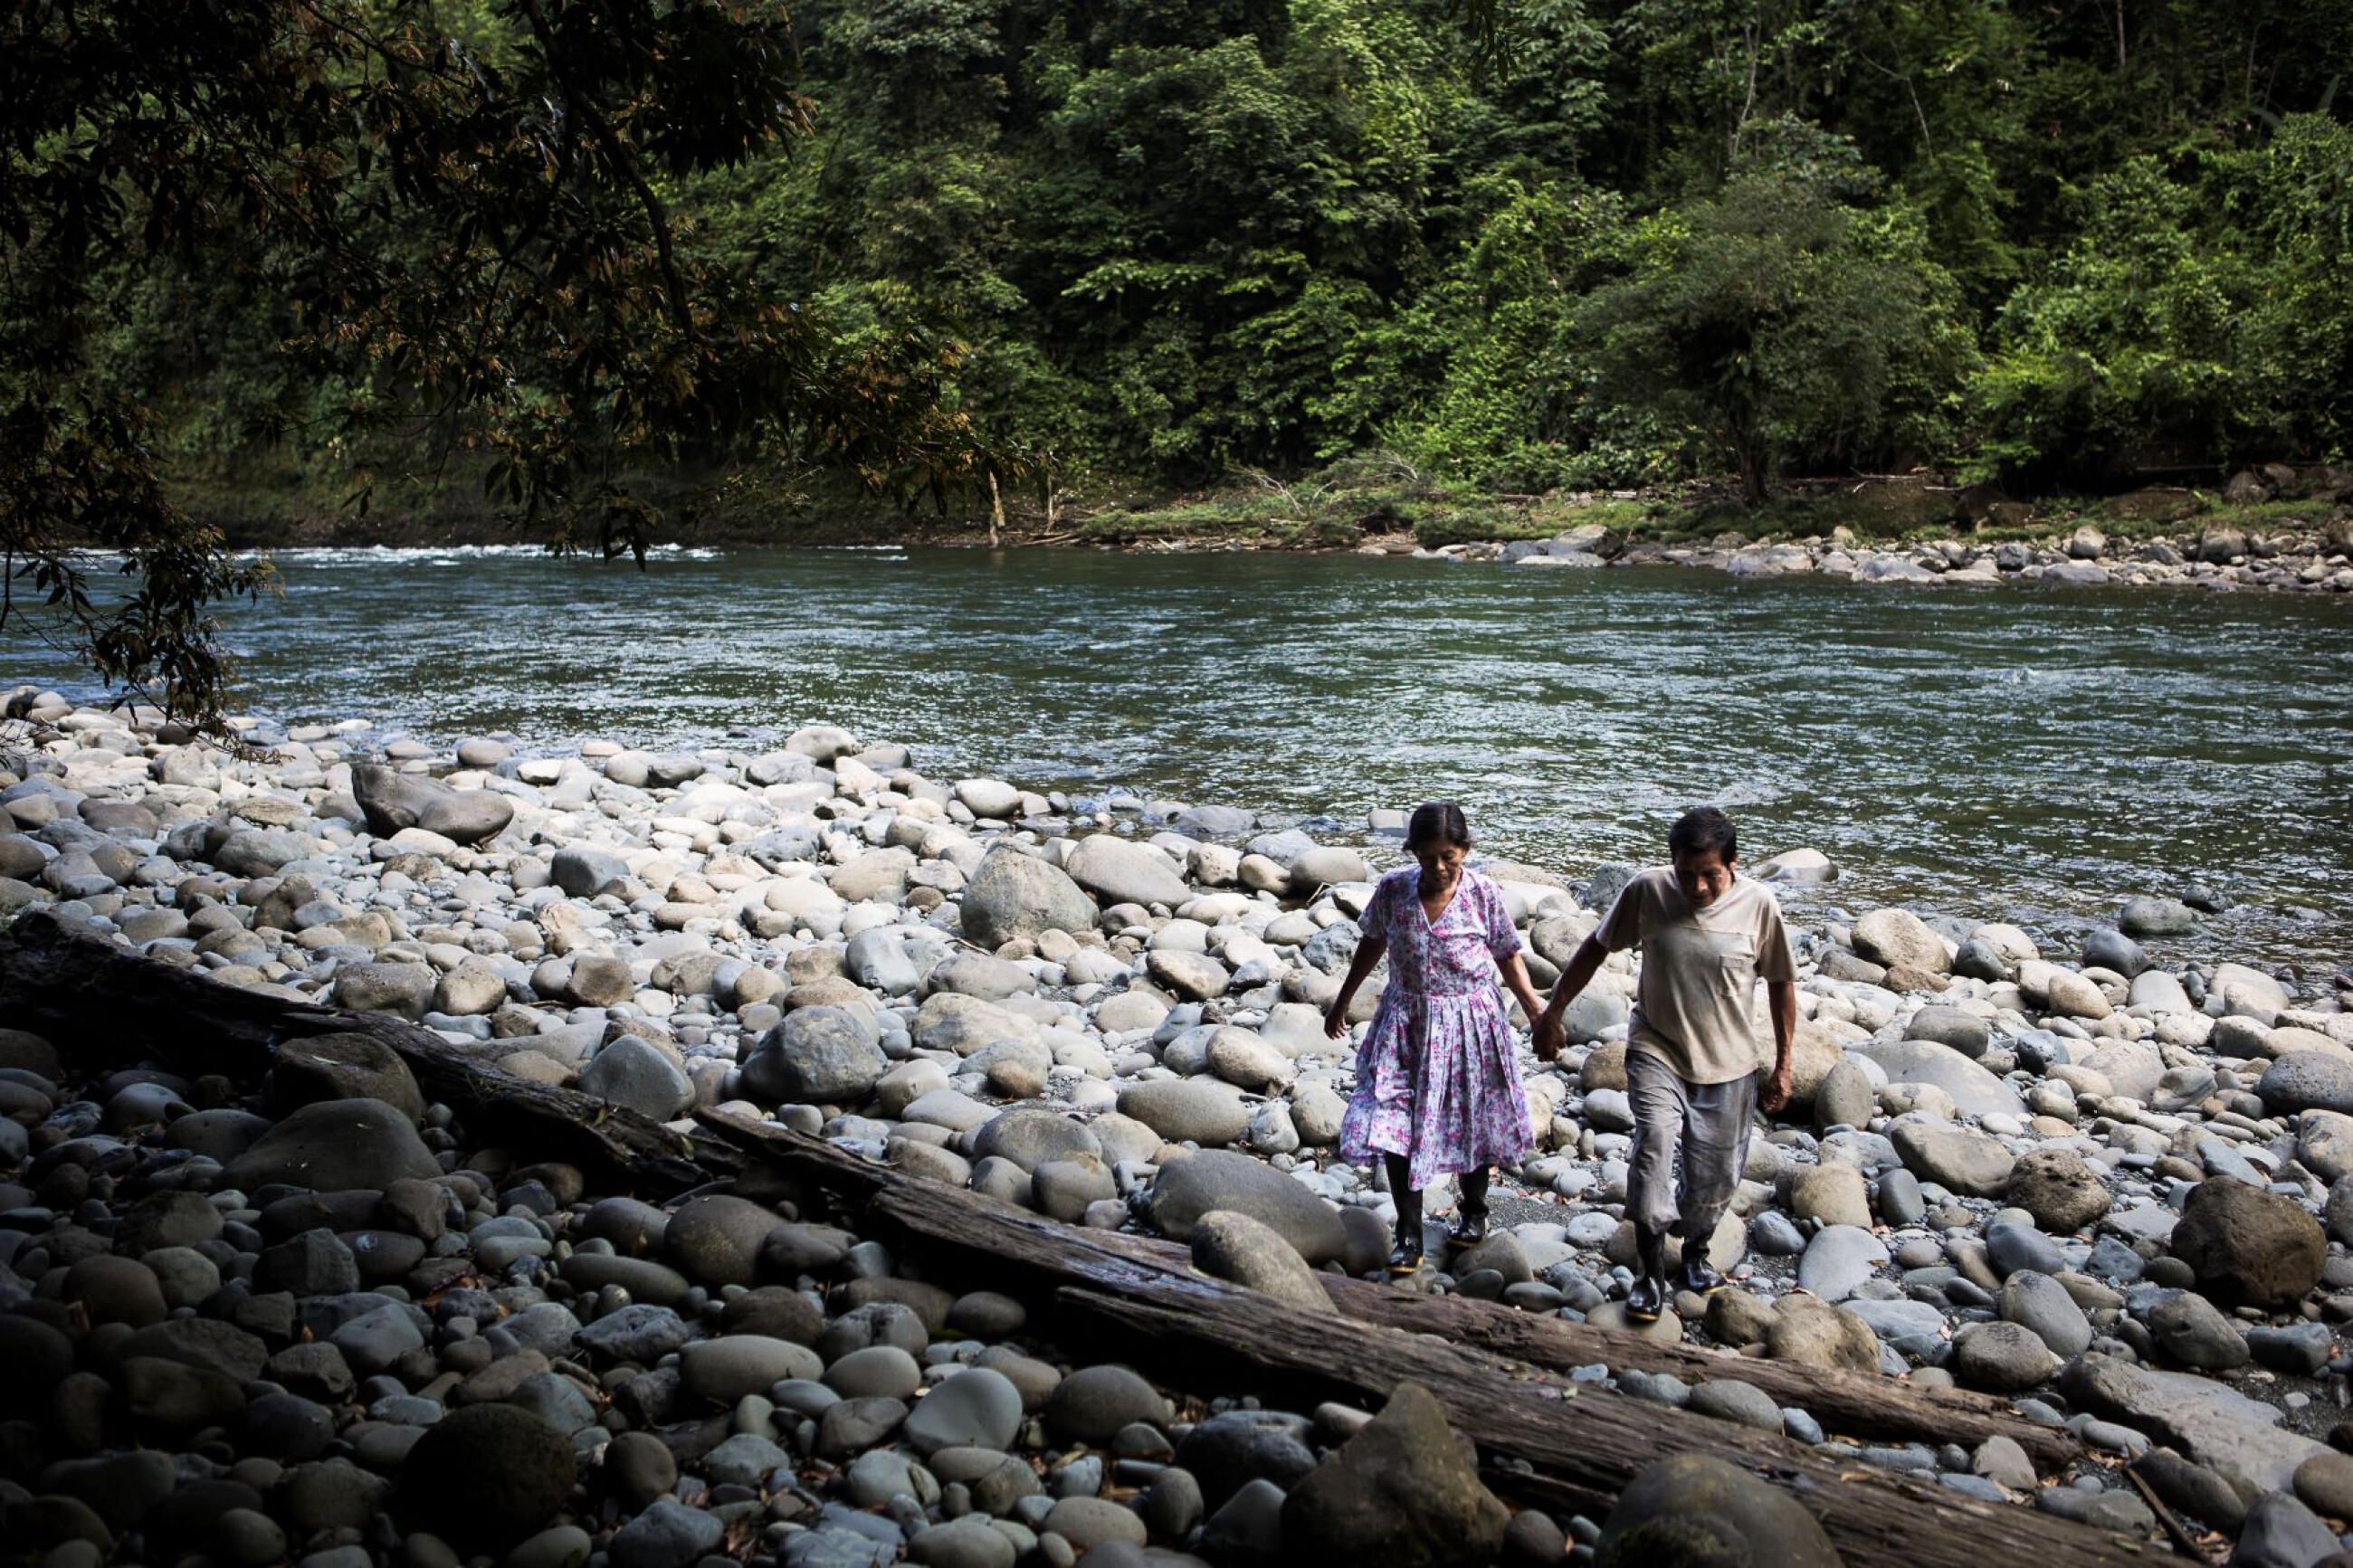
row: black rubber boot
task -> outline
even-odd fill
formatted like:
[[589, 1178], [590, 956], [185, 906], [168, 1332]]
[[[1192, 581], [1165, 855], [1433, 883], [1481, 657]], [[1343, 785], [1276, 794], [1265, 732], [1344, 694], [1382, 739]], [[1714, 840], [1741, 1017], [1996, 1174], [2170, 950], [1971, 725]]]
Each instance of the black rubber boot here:
[[1386, 1160], [1391, 1193], [1397, 1212], [1395, 1243], [1388, 1263], [1388, 1273], [1395, 1277], [1411, 1276], [1419, 1271], [1424, 1259], [1424, 1231], [1422, 1194], [1409, 1185], [1409, 1164], [1402, 1156], [1388, 1155]]
[[1727, 1282], [1724, 1276], [1710, 1265], [1705, 1255], [1709, 1239], [1713, 1237], [1715, 1227], [1713, 1222], [1694, 1235], [1693, 1228], [1679, 1222], [1674, 1232], [1682, 1237], [1681, 1259], [1676, 1277], [1677, 1289], [1704, 1296], [1724, 1289]]
[[1457, 1217], [1450, 1232], [1449, 1241], [1458, 1249], [1476, 1247], [1487, 1237], [1489, 1215], [1488, 1194], [1491, 1173], [1490, 1168], [1482, 1168], [1462, 1173], [1459, 1179], [1461, 1196]]
[[1664, 1234], [1638, 1227], [1636, 1278], [1627, 1300], [1627, 1315], [1630, 1321], [1641, 1323], [1656, 1322], [1662, 1315], [1666, 1299]]
[[1704, 1296], [1724, 1289], [1727, 1280], [1706, 1261], [1703, 1243], [1686, 1239], [1683, 1252], [1678, 1281], [1680, 1289]]

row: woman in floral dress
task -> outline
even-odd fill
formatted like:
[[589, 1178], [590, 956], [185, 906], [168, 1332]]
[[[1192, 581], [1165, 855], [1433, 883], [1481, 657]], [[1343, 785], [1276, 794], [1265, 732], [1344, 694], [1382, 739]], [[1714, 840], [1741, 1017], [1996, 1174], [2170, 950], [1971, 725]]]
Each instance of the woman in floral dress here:
[[1345, 1038], [1352, 999], [1385, 952], [1390, 964], [1388, 984], [1358, 1051], [1355, 1090], [1342, 1127], [1341, 1154], [1353, 1164], [1369, 1164], [1377, 1152], [1386, 1164], [1398, 1216], [1392, 1275], [1415, 1273], [1423, 1258], [1422, 1189], [1444, 1174], [1460, 1173], [1462, 1202], [1451, 1240], [1470, 1246], [1485, 1237], [1490, 1166], [1524, 1158], [1534, 1143], [1508, 1020], [1495, 981], [1496, 969], [1530, 1018], [1541, 1012], [1502, 893], [1490, 879], [1464, 867], [1472, 837], [1459, 805], [1433, 803], [1418, 808], [1410, 818], [1406, 847], [1418, 864], [1384, 875], [1358, 921], [1362, 940], [1325, 1022], [1329, 1037]]

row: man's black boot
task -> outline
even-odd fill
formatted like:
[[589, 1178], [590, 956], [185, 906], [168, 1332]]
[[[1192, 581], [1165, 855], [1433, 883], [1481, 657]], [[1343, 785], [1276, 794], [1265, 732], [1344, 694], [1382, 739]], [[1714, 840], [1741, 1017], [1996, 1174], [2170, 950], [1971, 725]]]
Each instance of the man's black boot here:
[[1662, 1315], [1666, 1300], [1664, 1234], [1638, 1226], [1636, 1235], [1638, 1257], [1635, 1280], [1627, 1300], [1627, 1315], [1630, 1321], [1641, 1323], [1656, 1322]]
[[1680, 1289], [1704, 1296], [1724, 1289], [1727, 1282], [1725, 1277], [1709, 1264], [1705, 1256], [1705, 1241], [1685, 1237], [1683, 1246], [1678, 1284]]

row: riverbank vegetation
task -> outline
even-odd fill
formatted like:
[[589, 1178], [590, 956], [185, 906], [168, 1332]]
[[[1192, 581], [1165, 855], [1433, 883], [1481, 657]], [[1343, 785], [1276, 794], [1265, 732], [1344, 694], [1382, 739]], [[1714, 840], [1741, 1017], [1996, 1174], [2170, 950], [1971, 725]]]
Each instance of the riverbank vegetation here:
[[[1369, 521], [1427, 539], [1546, 526], [1573, 496], [1733, 499], [1761, 523], [1812, 493], [1791, 481], [1884, 473], [2076, 504], [2157, 481], [2212, 490], [2246, 465], [2340, 463], [2353, 442], [2353, 12], [2332, 0], [2140, 7], [2122, 0], [817, 0], [799, 7], [615, 0], [275, 0], [190, 47], [171, 7], [37, 6], [7, 23], [5, 330], [9, 431], [0, 521], [103, 668], [202, 686], [210, 666], [155, 655], [197, 637], [205, 604], [251, 585], [211, 563], [227, 536], [307, 537], [371, 507], [400, 527], [541, 525], [541, 535], [623, 550], [656, 531], [818, 514], [820, 532], [872, 529], [876, 492], [1050, 538], [1250, 531], [1282, 543], [1344, 542]], [[142, 625], [79, 622], [65, 537], [114, 544], [161, 585]]]
[[[1932, 468], [2022, 491], [2221, 475], [2235, 465], [2339, 458], [2353, 432], [2353, 151], [2335, 83], [2353, 60], [2353, 14], [2314, 0], [2218, 7], [2018, 6], [1536, 0], [1503, 6], [1499, 49], [1440, 5], [1399, 0], [1170, 5], [897, 0], [797, 12], [809, 134], [663, 184], [689, 244], [852, 358], [928, 342], [944, 355], [937, 394], [1031, 474], [1017, 506], [1219, 488], [1254, 469], [1292, 479], [1359, 453], [1388, 452], [1457, 488], [1500, 495], [1640, 487], [1725, 473], [1758, 505], [1778, 476]], [[187, 460], [233, 474], [266, 436], [314, 479], [339, 454], [306, 436], [346, 384], [263, 373], [280, 321], [218, 296], [238, 258], [213, 254], [175, 278], [125, 277], [110, 372], [161, 398]], [[771, 456], [700, 440], [681, 455], [702, 476]]]

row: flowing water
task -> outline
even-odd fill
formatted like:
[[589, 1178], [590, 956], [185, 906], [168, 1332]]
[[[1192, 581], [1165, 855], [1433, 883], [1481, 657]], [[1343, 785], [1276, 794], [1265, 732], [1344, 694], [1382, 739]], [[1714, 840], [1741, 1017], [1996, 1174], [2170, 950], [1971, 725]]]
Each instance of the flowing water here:
[[[1687, 803], [1720, 802], [1741, 822], [1745, 858], [1810, 844], [1844, 868], [1827, 901], [1857, 909], [1890, 900], [2069, 933], [2131, 895], [2205, 881], [2243, 902], [2194, 940], [2157, 944], [2161, 956], [2230, 956], [2334, 968], [2353, 960], [2344, 877], [2353, 858], [2353, 605], [2306, 597], [2088, 589], [1877, 589], [1812, 579], [1743, 583], [1708, 572], [1528, 570], [1337, 555], [886, 550], [665, 552], [647, 570], [552, 560], [527, 550], [293, 551], [278, 557], [285, 594], [232, 617], [249, 710], [289, 723], [360, 717], [443, 742], [501, 729], [541, 749], [600, 736], [649, 748], [777, 737], [813, 721], [911, 745], [926, 773], [1250, 805], [1359, 831], [1370, 807], [1459, 798], [1489, 849], [1579, 877], [1597, 862], [1657, 859], [1665, 825]], [[0, 647], [0, 674], [77, 689], [73, 669], [42, 649]]]

